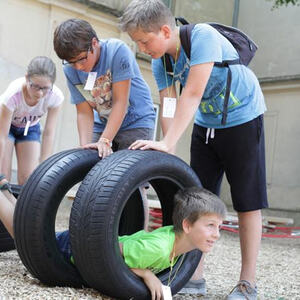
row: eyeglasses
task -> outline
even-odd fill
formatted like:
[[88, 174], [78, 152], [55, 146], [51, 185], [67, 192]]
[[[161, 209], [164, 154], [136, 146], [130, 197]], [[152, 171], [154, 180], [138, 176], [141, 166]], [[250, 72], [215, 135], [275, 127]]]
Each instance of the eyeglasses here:
[[29, 82], [28, 80], [30, 88], [38, 92], [41, 90], [43, 93], [44, 94], [49, 93], [52, 89], [52, 87], [42, 87], [36, 84], [29, 80]]
[[80, 64], [81, 65], [85, 64], [88, 58], [88, 53], [90, 52], [91, 48], [88, 48], [86, 56], [83, 57], [75, 61], [70, 62], [65, 60], [62, 61], [63, 66], [64, 65], [68, 65], [75, 66], [76, 64]]

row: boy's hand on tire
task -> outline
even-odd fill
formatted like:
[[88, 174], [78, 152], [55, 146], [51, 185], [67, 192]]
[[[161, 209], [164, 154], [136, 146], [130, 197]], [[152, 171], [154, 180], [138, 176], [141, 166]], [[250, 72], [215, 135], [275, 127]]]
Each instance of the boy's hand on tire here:
[[151, 293], [151, 300], [162, 300], [163, 298], [162, 284], [161, 282], [153, 272], [147, 269], [131, 269], [135, 274], [142, 278], [146, 286], [147, 286]]
[[168, 152], [170, 151], [164, 141], [160, 141], [142, 140], [137, 140], [129, 146], [129, 149], [134, 150], [141, 149], [139, 150], [144, 150], [151, 149], [160, 151], [169, 153]]
[[100, 141], [96, 142], [98, 143], [93, 143], [87, 144], [82, 147], [85, 149], [97, 149], [98, 151], [99, 157], [105, 158], [107, 156], [113, 153], [112, 149], [111, 148], [107, 143]]

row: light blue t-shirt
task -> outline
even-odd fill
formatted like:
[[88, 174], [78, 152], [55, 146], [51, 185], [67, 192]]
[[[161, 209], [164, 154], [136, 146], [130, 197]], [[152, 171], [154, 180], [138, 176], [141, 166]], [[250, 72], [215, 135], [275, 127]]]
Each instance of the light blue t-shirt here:
[[120, 130], [126, 130], [136, 128], [154, 128], [155, 115], [150, 90], [147, 84], [144, 80], [142, 76], [137, 63], [132, 52], [124, 42], [116, 39], [108, 39], [106, 40], [100, 40], [101, 49], [99, 61], [94, 67], [92, 72], [97, 72], [96, 80], [93, 89], [90, 91], [84, 89], [89, 73], [77, 70], [69, 66], [64, 66], [64, 72], [66, 76], [68, 85], [71, 95], [71, 104], [77, 104], [86, 101], [94, 108], [94, 132], [103, 132], [112, 108], [112, 83], [130, 79], [131, 83], [129, 98], [129, 103], [126, 115], [122, 123]]
[[[248, 67], [241, 65], [234, 65], [230, 67], [232, 74], [231, 90], [229, 100], [227, 121], [224, 127], [221, 123], [228, 68], [224, 68], [214, 67], [206, 87], [195, 117], [195, 124], [209, 128], [222, 128], [236, 126], [252, 120], [258, 116], [265, 112], [266, 108], [263, 95], [257, 79], [253, 72]], [[190, 67], [194, 65], [211, 62], [221, 62], [224, 60], [238, 59], [238, 53], [228, 40], [210, 25], [206, 24], [197, 24], [192, 31], [191, 36], [191, 59], [189, 60], [181, 47], [180, 54], [174, 73], [174, 81], [179, 80], [183, 87], [185, 86]], [[172, 84], [172, 76], [165, 73], [165, 67], [160, 59], [152, 59], [152, 71], [157, 83], [159, 90], [164, 89]], [[174, 70], [174, 62], [171, 57], [172, 64]], [[166, 77], [168, 82], [166, 84]]]

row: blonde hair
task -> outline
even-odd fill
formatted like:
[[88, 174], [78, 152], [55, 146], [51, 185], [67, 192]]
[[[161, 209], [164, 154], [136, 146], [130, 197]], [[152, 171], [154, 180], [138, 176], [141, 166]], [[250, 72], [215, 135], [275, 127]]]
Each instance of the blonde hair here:
[[133, 0], [127, 7], [124, 12], [120, 19], [120, 27], [122, 31], [130, 32], [139, 29], [141, 29], [146, 32], [155, 32], [159, 31], [162, 26], [166, 24], [170, 26], [173, 30], [175, 27], [175, 19], [170, 10], [161, 0]]

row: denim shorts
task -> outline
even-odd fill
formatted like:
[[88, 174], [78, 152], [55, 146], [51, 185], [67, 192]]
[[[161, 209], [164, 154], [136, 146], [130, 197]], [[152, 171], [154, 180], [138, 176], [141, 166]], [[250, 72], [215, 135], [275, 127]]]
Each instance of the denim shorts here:
[[69, 232], [67, 229], [66, 231], [60, 232], [56, 232], [56, 239], [58, 247], [60, 251], [63, 255], [64, 257], [67, 261], [71, 261], [72, 254], [71, 249], [69, 234]]
[[40, 142], [41, 131], [40, 128], [40, 123], [37, 124], [32, 126], [31, 125], [28, 129], [27, 135], [24, 135], [25, 128], [22, 128], [11, 125], [10, 130], [8, 135], [9, 139], [13, 141], [14, 144], [21, 143], [19, 142], [24, 142], [35, 141]]
[[[115, 137], [112, 144], [112, 149], [114, 152], [118, 150], [126, 149], [135, 141], [139, 139], [146, 140], [151, 140], [153, 139], [154, 129], [150, 128], [135, 128], [133, 129], [119, 131]], [[94, 143], [98, 141], [102, 133], [102, 132], [98, 133], [94, 132], [93, 135], [93, 141]]]

